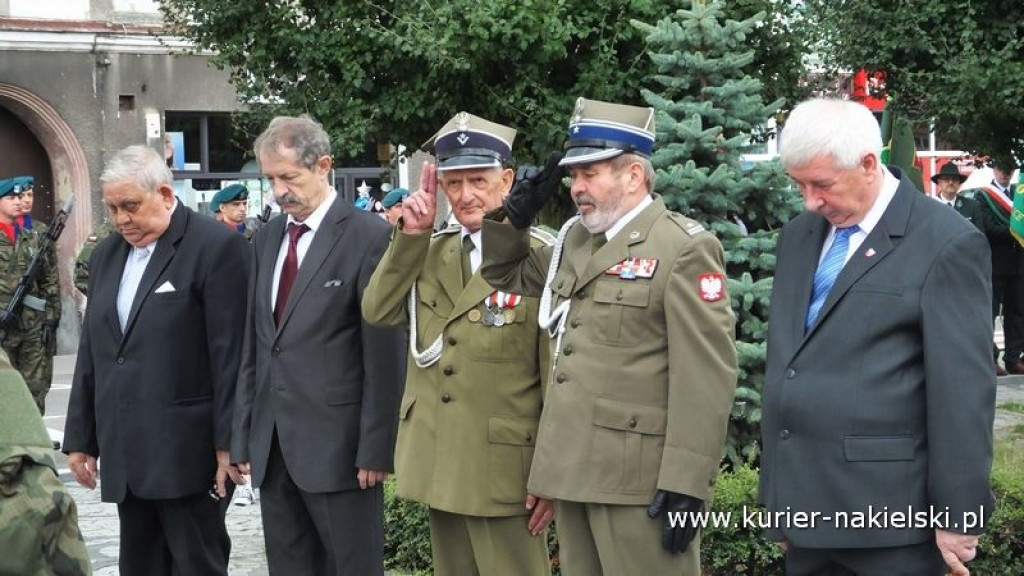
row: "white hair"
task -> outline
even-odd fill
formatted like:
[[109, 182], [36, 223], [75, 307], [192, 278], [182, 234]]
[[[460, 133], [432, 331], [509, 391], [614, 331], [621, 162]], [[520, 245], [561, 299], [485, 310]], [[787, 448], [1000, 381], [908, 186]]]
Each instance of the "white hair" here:
[[804, 102], [795, 107], [787, 119], [780, 136], [780, 155], [785, 167], [801, 167], [821, 157], [830, 157], [838, 169], [851, 169], [858, 165], [866, 154], [880, 154], [883, 145], [879, 123], [867, 107], [852, 101], [828, 99], [813, 99]]
[[106, 164], [105, 168], [100, 177], [102, 184], [122, 182], [131, 182], [147, 192], [157, 192], [162, 185], [173, 186], [173, 176], [166, 164], [166, 160], [155, 149], [142, 145], [133, 145], [116, 152]]

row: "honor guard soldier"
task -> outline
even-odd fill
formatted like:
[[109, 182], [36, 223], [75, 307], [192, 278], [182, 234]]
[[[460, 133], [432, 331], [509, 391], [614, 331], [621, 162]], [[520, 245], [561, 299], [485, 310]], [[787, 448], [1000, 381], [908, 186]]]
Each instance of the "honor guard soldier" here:
[[33, 401], [22, 378], [11, 365], [6, 355], [0, 350], [0, 551], [0, 574], [81, 576], [92, 574], [90, 561], [77, 521], [76, 505], [58, 475], [48, 435], [40, 415], [32, 411]]
[[75, 287], [84, 295], [88, 296], [89, 261], [93, 251], [98, 244], [113, 232], [115, 231], [114, 227], [109, 221], [105, 221], [89, 235], [76, 256], [74, 278]]
[[[485, 212], [498, 207], [514, 183], [513, 171], [507, 165], [516, 131], [461, 111], [431, 139], [439, 164], [424, 163], [419, 189], [401, 202], [401, 216], [390, 243], [365, 292], [362, 312], [369, 323], [390, 326], [409, 326], [410, 349], [406, 386], [401, 406], [396, 457], [397, 495], [428, 505], [435, 575], [536, 576], [551, 574], [544, 531], [553, 516], [550, 502], [526, 493], [542, 403], [542, 380], [549, 366], [547, 337], [537, 327], [538, 301], [516, 291], [496, 290], [483, 279], [478, 269], [484, 255], [480, 227]], [[437, 185], [444, 191], [458, 224], [433, 234]], [[524, 231], [537, 248], [548, 244], [543, 233]]]
[[31, 189], [32, 180], [29, 176], [0, 181], [0, 285], [0, 323], [6, 331], [3, 347], [15, 368], [21, 373], [41, 414], [45, 412], [45, 399], [50, 387], [52, 372], [52, 356], [55, 351], [55, 334], [60, 315], [59, 286], [57, 279], [55, 256], [52, 251], [46, 255], [42, 271], [28, 291], [20, 309], [9, 314], [5, 309], [38, 249], [37, 228], [35, 232], [23, 229], [18, 222], [23, 213], [21, 195], [26, 186]]
[[244, 235], [245, 239], [249, 241], [260, 227], [261, 221], [256, 218], [246, 218], [248, 195], [248, 190], [244, 185], [236, 183], [228, 186], [216, 193], [210, 203], [210, 209], [215, 215], [219, 214], [219, 220], [227, 226]]
[[[647, 576], [699, 576], [699, 537], [695, 528], [671, 523], [669, 513], [699, 512], [710, 497], [719, 466], [736, 383], [737, 363], [733, 337], [735, 319], [727, 292], [723, 251], [718, 239], [696, 222], [667, 210], [661, 197], [654, 192], [654, 171], [649, 159], [655, 139], [653, 109], [579, 99], [571, 120], [564, 159], [553, 153], [542, 173], [521, 182], [483, 225], [484, 251], [483, 276], [495, 289], [541, 297], [540, 326], [551, 329], [552, 378], [545, 401], [528, 491], [555, 500], [563, 573], [569, 576], [640, 574]], [[567, 166], [571, 177], [571, 196], [581, 213], [563, 226], [553, 247], [529, 247], [527, 226], [561, 181], [557, 166]]]

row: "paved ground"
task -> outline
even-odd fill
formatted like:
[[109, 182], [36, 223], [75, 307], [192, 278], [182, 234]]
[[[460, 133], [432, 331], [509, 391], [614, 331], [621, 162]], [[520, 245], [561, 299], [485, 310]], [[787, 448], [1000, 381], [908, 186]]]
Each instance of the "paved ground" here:
[[[94, 564], [96, 576], [114, 576], [118, 574], [117, 565], [119, 532], [116, 505], [100, 503], [99, 491], [89, 491], [75, 483], [64, 463], [63, 455], [59, 455], [61, 477], [78, 504], [79, 522]], [[260, 510], [258, 501], [255, 505], [243, 507], [231, 505], [227, 515], [227, 524], [232, 540], [232, 550], [229, 568], [231, 576], [262, 576], [267, 574]], [[54, 383], [47, 402], [46, 422], [54, 439], [61, 440], [75, 356], [57, 356], [55, 364]], [[1024, 375], [999, 378], [997, 405], [1013, 402], [1024, 404]], [[1018, 425], [1024, 425], [1024, 413], [999, 409], [996, 414], [995, 429], [997, 437], [1007, 435]]]

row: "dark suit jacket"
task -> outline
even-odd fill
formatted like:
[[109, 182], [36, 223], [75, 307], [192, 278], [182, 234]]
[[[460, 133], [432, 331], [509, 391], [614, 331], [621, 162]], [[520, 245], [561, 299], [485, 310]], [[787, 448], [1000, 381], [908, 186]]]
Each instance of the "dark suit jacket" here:
[[[785, 226], [780, 236], [771, 307], [762, 419], [763, 448], [760, 498], [770, 512], [791, 510], [835, 516], [836, 511], [869, 513], [869, 508], [922, 512], [949, 507], [951, 522], [959, 522], [964, 511], [992, 511], [989, 487], [995, 395], [995, 376], [991, 359], [992, 335], [988, 247], [983, 235], [957, 213], [918, 192], [908, 180], [902, 179], [894, 198], [875, 228], [842, 270], [814, 325], [805, 336], [804, 325], [814, 273], [830, 224], [815, 213], [803, 213]], [[814, 530], [782, 526], [771, 535], [802, 547], [892, 547], [934, 539], [934, 529], [841, 529], [821, 520]]]
[[[168, 228], [160, 238], [139, 285], [123, 336], [115, 303], [130, 245], [114, 233], [97, 246], [90, 260], [89, 303], [84, 319], [66, 424], [63, 449], [101, 456], [102, 496], [105, 502], [121, 502], [129, 485], [134, 496], [149, 499], [175, 498], [206, 491], [212, 486], [216, 467], [215, 450], [229, 450], [235, 386], [243, 333], [249, 260], [244, 239], [211, 219], [196, 214], [179, 202]], [[175, 290], [155, 292], [169, 283]]]
[[275, 327], [272, 309], [273, 275], [287, 220], [283, 214], [266, 224], [253, 239], [254, 267], [249, 286], [250, 301], [242, 365], [240, 370], [232, 452], [235, 462], [251, 461], [254, 483], [259, 487], [264, 477], [275, 427], [288, 471], [297, 486], [308, 492], [331, 492], [357, 488], [357, 468], [392, 471], [399, 404], [404, 383], [406, 351], [404, 333], [398, 329], [372, 327], [363, 321], [360, 306], [364, 290], [389, 241], [390, 226], [376, 215], [354, 209], [339, 196], [328, 211], [299, 268], [280, 327]]
[[[1011, 235], [1008, 224], [993, 212], [984, 196], [985, 192], [981, 189], [973, 190], [973, 200], [976, 205], [977, 225], [988, 238], [991, 251], [992, 272], [994, 276], [1018, 276], [1024, 274], [1024, 248]], [[1010, 193], [1011, 203], [1016, 192], [1016, 186], [1010, 186]]]

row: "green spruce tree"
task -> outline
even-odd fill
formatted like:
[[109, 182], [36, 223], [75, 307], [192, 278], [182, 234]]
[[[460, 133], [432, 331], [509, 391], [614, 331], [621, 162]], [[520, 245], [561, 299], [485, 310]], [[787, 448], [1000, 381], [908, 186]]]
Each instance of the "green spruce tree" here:
[[[657, 173], [656, 188], [670, 208], [696, 220], [718, 235], [725, 247], [729, 289], [737, 319], [737, 343], [739, 380], [726, 449], [726, 459], [733, 464], [757, 459], [768, 306], [775, 260], [774, 251], [778, 229], [800, 209], [800, 200], [777, 160], [744, 166], [741, 155], [756, 134], [764, 135], [765, 127], [784, 102], [763, 103], [761, 83], [744, 72], [755, 56], [745, 43], [757, 26], [763, 26], [764, 12], [742, 21], [726, 19], [723, 1], [692, 0], [689, 9], [682, 9], [652, 25], [634, 21], [635, 25], [647, 34], [647, 48], [657, 72], [650, 78], [652, 89], [643, 91], [644, 98], [656, 111], [658, 139], [652, 161]], [[747, 235], [733, 219], [736, 215], [745, 223]]]

